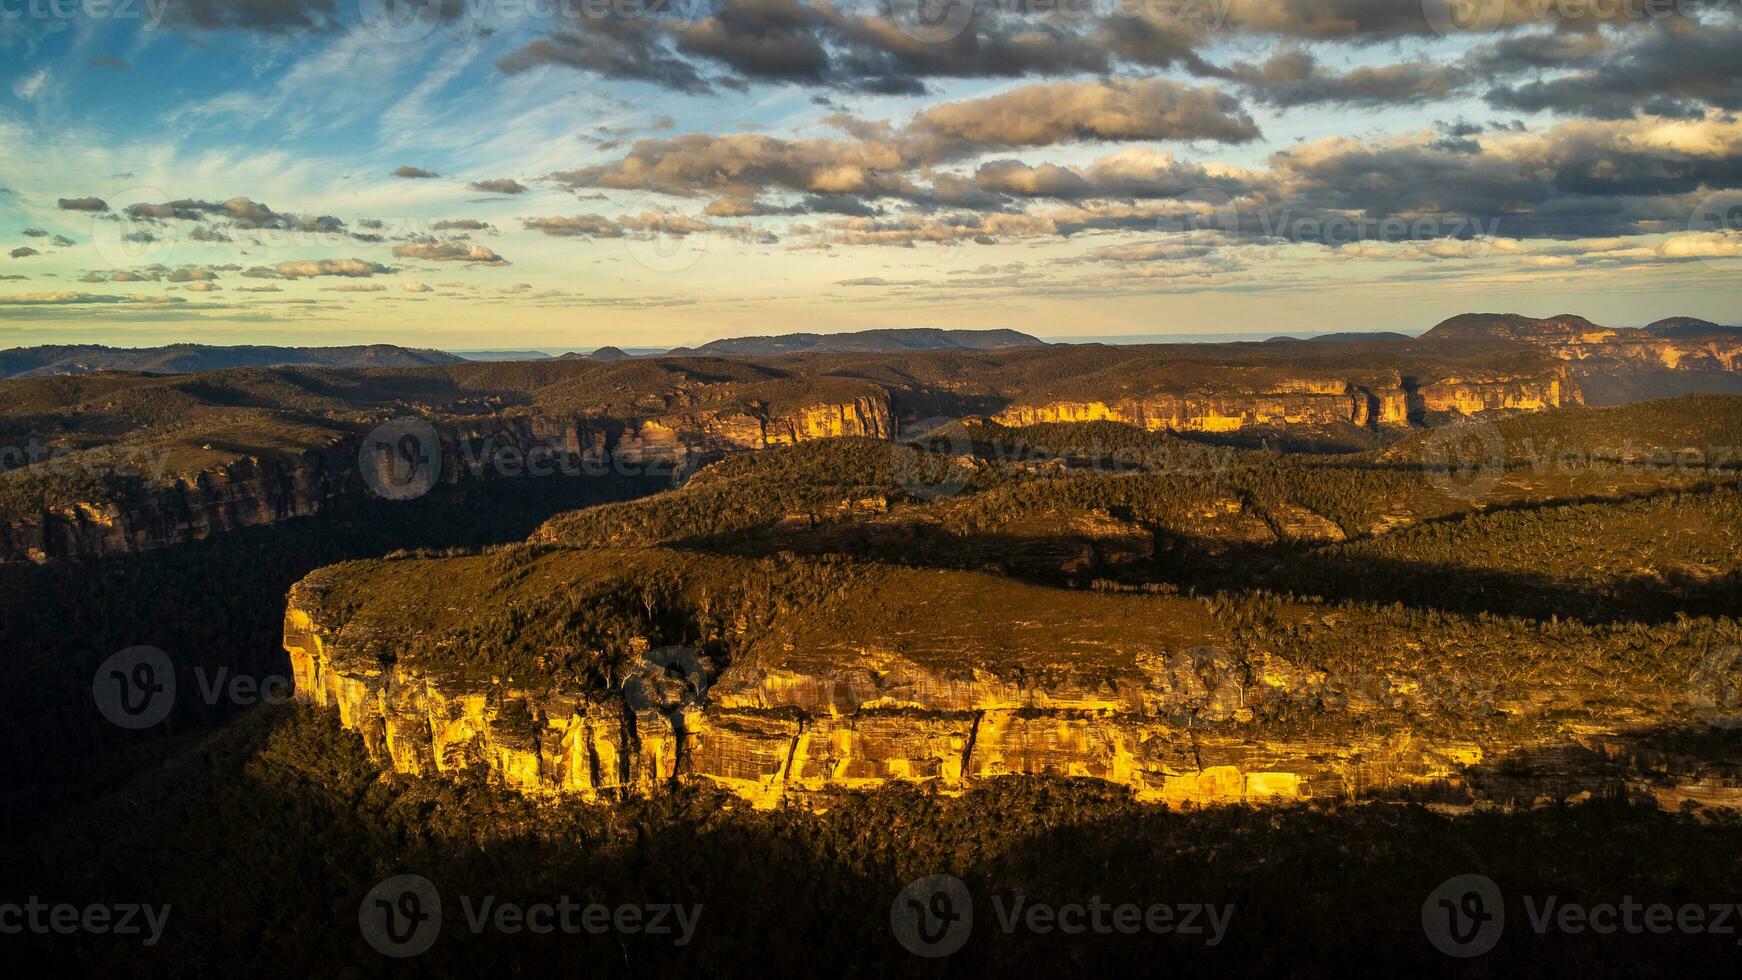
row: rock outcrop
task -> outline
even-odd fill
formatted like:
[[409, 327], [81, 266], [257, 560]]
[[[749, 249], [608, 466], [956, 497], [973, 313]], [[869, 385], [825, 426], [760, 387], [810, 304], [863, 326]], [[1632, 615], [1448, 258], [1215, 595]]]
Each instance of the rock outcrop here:
[[1053, 400], [1032, 404], [1018, 403], [998, 414], [995, 421], [1014, 426], [1054, 422], [1116, 421], [1152, 431], [1229, 432], [1256, 426], [1401, 425], [1408, 421], [1407, 397], [1400, 378], [1388, 385], [1368, 386], [1336, 378], [1298, 378], [1267, 384], [1252, 390], [1208, 390], [1197, 392], [1159, 392], [1102, 400]]
[[[966, 573], [883, 570], [873, 586], [882, 597], [877, 625], [866, 632], [862, 598], [835, 597], [751, 629], [711, 688], [695, 655], [641, 641], [610, 689], [583, 690], [524, 677], [478, 677], [439, 668], [417, 655], [384, 658], [373, 646], [382, 622], [355, 603], [390, 588], [396, 602], [445, 604], [440, 583], [406, 591], [407, 581], [444, 582], [466, 569], [394, 569], [391, 587], [377, 587], [367, 569], [323, 570], [292, 591], [284, 629], [299, 698], [334, 708], [377, 757], [399, 772], [432, 775], [480, 767], [521, 792], [606, 797], [649, 791], [676, 778], [708, 780], [764, 807], [898, 780], [928, 783], [953, 793], [985, 778], [1029, 774], [1093, 777], [1128, 786], [1142, 799], [1191, 804], [1410, 797], [1452, 802], [1530, 802], [1540, 796], [1635, 783], [1666, 791], [1693, 786], [1697, 763], [1655, 770], [1639, 763], [1639, 733], [1698, 710], [1687, 689], [1642, 690], [1599, 678], [1532, 679], [1514, 687], [1486, 676], [1454, 677], [1430, 666], [1340, 673], [1298, 664], [1229, 627], [1196, 599], [1151, 595], [1066, 593]], [[546, 558], [520, 569], [520, 582], [551, 570], [572, 589], [595, 568], [631, 559], [608, 556]], [[1302, 711], [1315, 720], [1307, 727], [1282, 722]], [[1328, 615], [1310, 629], [1336, 628]], [[410, 643], [442, 645], [433, 634]]]
[[[533, 475], [609, 473], [617, 461], [638, 472], [679, 476], [696, 463], [726, 455], [842, 435], [892, 439], [897, 426], [887, 397], [868, 395], [837, 403], [810, 404], [780, 413], [713, 409], [632, 419], [522, 415], [440, 420], [432, 427], [441, 445], [434, 458], [420, 464], [434, 467], [434, 483], [445, 484]], [[302, 452], [240, 456], [217, 466], [143, 482], [124, 499], [80, 501], [40, 510], [0, 524], [0, 561], [96, 558], [135, 553], [204, 538], [225, 531], [316, 514], [334, 498], [369, 493], [359, 462], [364, 433], [334, 434], [325, 447]]]

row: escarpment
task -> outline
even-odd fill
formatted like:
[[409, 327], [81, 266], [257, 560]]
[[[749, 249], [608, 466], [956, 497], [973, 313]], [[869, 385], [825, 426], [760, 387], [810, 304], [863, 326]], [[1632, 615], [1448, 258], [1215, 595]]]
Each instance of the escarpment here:
[[[485, 556], [355, 563], [318, 571], [292, 591], [284, 629], [299, 698], [334, 708], [380, 760], [400, 772], [431, 776], [477, 768], [524, 792], [603, 798], [650, 792], [674, 780], [709, 780], [765, 807], [901, 780], [957, 791], [982, 779], [1029, 774], [1095, 777], [1128, 786], [1142, 799], [1198, 804], [1391, 797], [1506, 803], [1632, 784], [1666, 798], [1736, 796], [1735, 779], [1653, 746], [1649, 732], [1731, 709], [1742, 660], [1711, 655], [1736, 644], [1735, 627], [1690, 620], [1633, 632], [1428, 617], [1264, 599], [1238, 600], [1052, 589], [977, 573], [823, 562], [748, 560], [653, 549], [588, 551], [513, 549]], [[1645, 656], [1622, 675], [1575, 669], [1581, 661]], [[1540, 651], [1520, 664], [1517, 649]]]
[[[1470, 315], [1451, 319], [1416, 340], [1380, 340], [1343, 351], [1334, 345], [1270, 344], [1018, 347], [986, 351], [802, 354], [758, 360], [705, 357], [451, 365], [390, 369], [249, 368], [176, 376], [107, 374], [5, 381], [10, 398], [0, 423], [0, 560], [100, 557], [149, 550], [239, 528], [318, 513], [332, 500], [370, 492], [357, 457], [379, 424], [411, 418], [432, 426], [439, 449], [419, 445], [413, 463], [432, 466], [438, 485], [553, 472], [664, 472], [676, 479], [721, 456], [847, 436], [887, 441], [922, 437], [954, 418], [986, 417], [1008, 426], [1107, 421], [1153, 433], [1170, 432], [1230, 443], [1297, 442], [1362, 451], [1462, 417], [1542, 412], [1579, 404], [1611, 405], [1684, 392], [1742, 390], [1742, 332], [1684, 318], [1633, 331], [1601, 327], [1579, 318]], [[102, 461], [71, 479], [36, 458], [40, 446], [82, 461], [114, 449], [174, 463], [131, 476]]]
[[996, 420], [1008, 426], [1058, 422], [1116, 421], [1150, 431], [1227, 432], [1257, 426], [1270, 426], [1351, 424], [1356, 426], [1399, 425], [1407, 423], [1407, 397], [1398, 376], [1375, 384], [1362, 384], [1332, 377], [1301, 377], [1277, 379], [1251, 385], [1235, 380], [1206, 384], [1196, 391], [1156, 391], [1146, 394], [1090, 399], [1051, 399], [1014, 405], [997, 414]]
[[[215, 456], [169, 474], [150, 465], [175, 453], [176, 448], [145, 446], [119, 479], [111, 462], [60, 456], [41, 465], [100, 479], [89, 492], [42, 492], [41, 499], [11, 505], [0, 527], [0, 561], [94, 558], [143, 552], [240, 528], [314, 515], [339, 496], [362, 497], [374, 491], [359, 462], [375, 427], [354, 423], [322, 432], [318, 445], [294, 451], [226, 453], [224, 434], [214, 434], [201, 456]], [[426, 429], [435, 442], [417, 447], [417, 458], [405, 464], [412, 471], [428, 468], [427, 483], [445, 485], [529, 476], [584, 475], [624, 471], [678, 478], [689, 466], [725, 455], [845, 435], [892, 439], [897, 426], [886, 395], [871, 393], [833, 403], [802, 404], [781, 410], [706, 408], [626, 419], [600, 415], [524, 414], [437, 418]], [[38, 473], [17, 471], [0, 477], [35, 479]], [[397, 428], [394, 440], [407, 438]]]

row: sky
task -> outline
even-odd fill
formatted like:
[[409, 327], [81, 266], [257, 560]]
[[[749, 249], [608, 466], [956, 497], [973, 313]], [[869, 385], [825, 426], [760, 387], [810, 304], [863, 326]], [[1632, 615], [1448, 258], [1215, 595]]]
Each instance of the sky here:
[[460, 349], [663, 347], [752, 334], [900, 327], [1013, 328], [1051, 338], [1424, 329], [1457, 312], [1577, 313], [1619, 327], [1679, 314], [1742, 324], [1742, 17], [1734, 0], [199, 0], [0, 0], [0, 347], [54, 343], [393, 344]]

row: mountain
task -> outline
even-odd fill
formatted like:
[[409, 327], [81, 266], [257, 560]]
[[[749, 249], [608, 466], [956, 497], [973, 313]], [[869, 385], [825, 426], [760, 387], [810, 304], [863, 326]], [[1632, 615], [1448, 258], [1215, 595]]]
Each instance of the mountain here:
[[450, 352], [468, 361], [496, 362], [503, 361], [536, 361], [553, 359], [553, 355], [548, 352], [536, 350], [457, 350]]
[[695, 348], [681, 348], [668, 352], [673, 355], [770, 356], [798, 353], [875, 353], [926, 350], [998, 350], [1019, 347], [1048, 346], [1038, 338], [1012, 330], [946, 330], [931, 328], [873, 330], [828, 335], [808, 333], [721, 339]]
[[1265, 343], [1282, 343], [1286, 342], [1309, 343], [1355, 343], [1405, 341], [1413, 339], [1410, 335], [1392, 331], [1362, 332], [1355, 331], [1331, 333], [1305, 338], [1300, 338], [1286, 335], [1269, 338]]
[[628, 359], [633, 356], [616, 346], [605, 346], [588, 353], [583, 353], [572, 351], [561, 355], [560, 360], [585, 360], [601, 362], [613, 362]]
[[1546, 318], [1535, 318], [1514, 314], [1471, 313], [1451, 317], [1424, 333], [1419, 339], [1423, 344], [1441, 346], [1450, 344], [1461, 345], [1501, 342], [1589, 341], [1610, 339], [1616, 334], [1615, 330], [1597, 325], [1582, 316], [1562, 314]]
[[0, 379], [91, 373], [95, 371], [134, 371], [158, 374], [174, 374], [243, 367], [302, 366], [327, 367], [407, 367], [456, 363], [464, 359], [439, 350], [406, 348], [393, 345], [334, 347], [213, 346], [194, 344], [180, 344], [151, 348], [116, 348], [97, 345], [51, 345], [0, 350]]
[[1642, 328], [1643, 332], [1662, 337], [1680, 337], [1703, 336], [1742, 332], [1742, 327], [1725, 326], [1709, 321], [1692, 317], [1672, 317], [1656, 321]]

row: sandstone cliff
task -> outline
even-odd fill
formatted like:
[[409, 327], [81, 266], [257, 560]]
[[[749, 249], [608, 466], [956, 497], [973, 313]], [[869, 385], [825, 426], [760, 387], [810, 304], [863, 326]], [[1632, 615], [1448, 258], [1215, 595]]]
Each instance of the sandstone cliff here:
[[1270, 426], [1350, 424], [1360, 426], [1407, 423], [1406, 395], [1400, 379], [1394, 377], [1391, 384], [1368, 386], [1336, 378], [1293, 378], [1242, 391], [1237, 384], [1226, 390], [1209, 386], [1203, 392], [1157, 392], [1102, 400], [1049, 400], [1033, 404], [1019, 403], [996, 415], [997, 422], [1013, 426], [1052, 422], [1116, 421], [1153, 431], [1230, 432], [1253, 426]]
[[[336, 497], [369, 493], [358, 465], [364, 427], [347, 434], [334, 433], [325, 446], [301, 452], [239, 455], [203, 468], [141, 481], [124, 497], [73, 501], [18, 515], [0, 525], [0, 560], [91, 558], [134, 553], [203, 538], [215, 533], [315, 514]], [[542, 452], [569, 460], [571, 472], [608, 472], [613, 459], [648, 472], [681, 473], [687, 465], [724, 455], [836, 436], [893, 437], [897, 425], [886, 396], [867, 395], [836, 404], [808, 404], [776, 414], [757, 410], [709, 409], [631, 419], [518, 414], [471, 419], [436, 419], [438, 483], [511, 478], [527, 474], [526, 462]]]
[[[948, 792], [1004, 774], [1089, 776], [1127, 785], [1142, 799], [1198, 804], [1427, 795], [1448, 802], [1531, 802], [1539, 795], [1635, 784], [1662, 793], [1737, 794], [1690, 760], [1645, 759], [1637, 736], [1654, 725], [1699, 716], [1698, 690], [1566, 673], [1549, 645], [1539, 663], [1505, 680], [1448, 666], [1506, 653], [1527, 638], [1508, 625], [1470, 649], [1467, 638], [1420, 635], [1408, 667], [1383, 653], [1358, 669], [1305, 663], [1308, 636], [1345, 628], [1353, 611], [1322, 615], [1306, 607], [1280, 610], [1290, 629], [1267, 642], [1192, 599], [1147, 595], [1062, 594], [976, 574], [883, 569], [845, 593], [793, 608], [759, 625], [741, 620], [732, 662], [716, 677], [689, 651], [639, 640], [607, 689], [588, 689], [522, 674], [479, 676], [423, 655], [448, 646], [437, 623], [392, 640], [404, 654], [382, 656], [384, 596], [431, 610], [450, 610], [447, 581], [471, 575], [481, 558], [417, 567], [328, 569], [297, 586], [287, 610], [285, 637], [300, 698], [335, 708], [380, 759], [401, 773], [436, 774], [479, 766], [522, 792], [611, 796], [648, 791], [673, 779], [706, 779], [765, 807], [894, 780], [931, 783]], [[649, 556], [558, 554], [517, 565], [514, 583], [488, 589], [482, 601], [520, 604], [547, 572], [571, 590], [604, 574], [601, 567], [653, 561]], [[1652, 635], [1671, 659], [1698, 659], [1714, 638], [1664, 629]], [[862, 590], [880, 595], [873, 617]], [[689, 575], [710, 561], [690, 558]], [[1727, 686], [1742, 664], [1728, 663]]]

